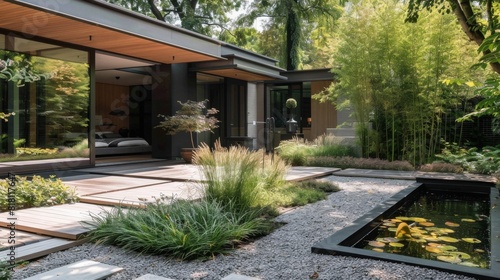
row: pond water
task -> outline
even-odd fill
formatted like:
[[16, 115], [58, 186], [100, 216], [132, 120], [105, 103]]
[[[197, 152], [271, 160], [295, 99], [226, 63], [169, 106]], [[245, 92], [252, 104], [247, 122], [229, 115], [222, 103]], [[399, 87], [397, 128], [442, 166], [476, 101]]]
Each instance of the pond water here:
[[488, 195], [432, 191], [426, 190], [414, 201], [400, 207], [393, 215], [384, 218], [380, 225], [362, 240], [355, 244], [354, 247], [364, 249], [446, 262], [472, 267], [485, 268], [490, 268], [490, 217], [490, 203]]

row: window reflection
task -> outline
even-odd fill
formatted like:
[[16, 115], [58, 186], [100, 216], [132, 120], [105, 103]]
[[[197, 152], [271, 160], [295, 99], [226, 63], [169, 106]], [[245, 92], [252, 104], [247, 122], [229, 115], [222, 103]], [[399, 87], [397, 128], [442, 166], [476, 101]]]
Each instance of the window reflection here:
[[90, 79], [87, 53], [54, 45], [36, 42], [24, 39], [0, 35], [0, 135], [1, 139], [0, 154], [0, 161], [9, 161], [67, 157], [88, 157], [88, 139]]

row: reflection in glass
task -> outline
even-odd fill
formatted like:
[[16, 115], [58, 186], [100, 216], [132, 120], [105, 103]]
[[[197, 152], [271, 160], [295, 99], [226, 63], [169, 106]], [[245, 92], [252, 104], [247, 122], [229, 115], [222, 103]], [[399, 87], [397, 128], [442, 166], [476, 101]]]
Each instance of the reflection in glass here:
[[1, 138], [0, 155], [0, 161], [9, 161], [69, 157], [88, 157], [88, 148], [89, 100], [90, 84], [88, 60], [87, 52], [11, 37], [7, 41], [4, 36], [0, 35], [4, 44], [0, 46], [0, 69], [4, 75], [0, 76], [0, 134]]

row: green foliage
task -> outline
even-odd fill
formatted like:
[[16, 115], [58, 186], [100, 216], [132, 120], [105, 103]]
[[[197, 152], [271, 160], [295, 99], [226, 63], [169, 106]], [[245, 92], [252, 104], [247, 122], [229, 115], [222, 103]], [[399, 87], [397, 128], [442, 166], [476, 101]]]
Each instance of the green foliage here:
[[272, 193], [267, 199], [276, 207], [290, 207], [301, 206], [321, 200], [324, 200], [326, 197], [326, 193], [320, 190], [309, 188], [305, 188], [294, 185], [290, 185], [280, 189], [276, 192]]
[[297, 107], [297, 102], [294, 98], [290, 98], [286, 100], [285, 104], [286, 108], [292, 109]]
[[17, 156], [30, 155], [52, 155], [57, 153], [59, 149], [55, 148], [24, 148], [18, 147], [20, 148], [16, 148], [16, 152]]
[[180, 24], [183, 28], [203, 34], [208, 35], [216, 35], [221, 29], [225, 29], [230, 19], [227, 15], [231, 12], [237, 10], [241, 7], [242, 2], [238, 0], [208, 0], [204, 1], [172, 0], [153, 1], [143, 0], [107, 0], [107, 1], [124, 7], [133, 11], [138, 12], [143, 14], [171, 24]]
[[[482, 100], [476, 105], [475, 110], [458, 119], [458, 121], [465, 121], [470, 120], [474, 117], [478, 117], [486, 115], [490, 115], [493, 116], [496, 122], [500, 117], [500, 79], [497, 74], [485, 80], [484, 84], [475, 91], [476, 95], [481, 96]], [[494, 129], [497, 129], [494, 125]]]
[[333, 57], [335, 68], [331, 70], [338, 75], [338, 81], [329, 90], [313, 97], [323, 101], [335, 102], [337, 109], [351, 109], [356, 123], [356, 130], [363, 156], [383, 158], [391, 161], [406, 160], [416, 165], [422, 164], [430, 161], [439, 148], [439, 139], [443, 137], [455, 137], [448, 132], [456, 124], [449, 112], [457, 110], [470, 93], [470, 88], [446, 85], [442, 81], [451, 77], [469, 81], [481, 80], [483, 76], [481, 70], [471, 71], [469, 67], [475, 59], [472, 55], [475, 46], [463, 39], [463, 35], [453, 16], [423, 11], [421, 19], [414, 24], [402, 24], [405, 17], [403, 3], [396, 1], [373, 1], [355, 2], [339, 21], [337, 36], [339, 42]]
[[[54, 76], [54, 72], [40, 73], [33, 70], [33, 63], [29, 60], [24, 57], [24, 55], [20, 55], [12, 58], [13, 59], [8, 58], [5, 60], [0, 59], [0, 79], [1, 79], [13, 82], [19, 87], [23, 86], [27, 83], [34, 82], [43, 79], [49, 79]], [[6, 51], [2, 51], [0, 54], [6, 53], [7, 55], [11, 52]]]
[[321, 200], [326, 199], [327, 194], [334, 192], [341, 191], [338, 185], [328, 181], [308, 180], [306, 181], [296, 182], [292, 182], [274, 189], [272, 192], [268, 192], [264, 199], [265, 203], [268, 204], [274, 208], [284, 207], [284, 208], [288, 207], [301, 206]]
[[[16, 209], [23, 209], [27, 208], [47, 206], [77, 202], [78, 198], [75, 192], [75, 189], [64, 184], [60, 179], [53, 176], [47, 179], [37, 175], [31, 178], [16, 176], [14, 181], [8, 178], [0, 181], [0, 211], [3, 212], [9, 209], [9, 187], [10, 187], [10, 196], [14, 195], [14, 200], [10, 205], [15, 205]], [[16, 184], [13, 189], [10, 184]]]
[[437, 154], [436, 157], [444, 162], [460, 166], [466, 171], [483, 174], [493, 174], [500, 171], [500, 145], [493, 147], [489, 146], [485, 147], [480, 151], [476, 147], [468, 149], [463, 148], [454, 143], [443, 142], [444, 147], [440, 154]]
[[12, 279], [12, 269], [11, 271], [12, 266], [8, 263], [4, 261], [1, 261], [0, 264], [0, 280], [7, 280]]
[[269, 159], [264, 158], [262, 153], [253, 152], [241, 146], [232, 146], [228, 148], [221, 147], [217, 141], [213, 152], [206, 144], [202, 144], [201, 148], [196, 151], [193, 162], [199, 166], [206, 182], [203, 188], [205, 199], [217, 202], [224, 206], [229, 207], [232, 212], [244, 212], [259, 206], [266, 206], [260, 203], [268, 190], [270, 191], [284, 183], [284, 178], [287, 167], [278, 157], [272, 163]]
[[309, 180], [305, 180], [307, 181], [302, 181], [295, 183], [295, 185], [301, 188], [312, 189], [323, 191], [323, 192], [328, 193], [336, 192], [340, 191], [340, 188], [337, 183], [329, 182], [330, 181]]
[[116, 245], [128, 250], [152, 254], [163, 255], [183, 260], [188, 259], [211, 257], [228, 252], [239, 242], [248, 238], [267, 232], [270, 228], [270, 223], [265, 220], [255, 218], [256, 214], [250, 211], [237, 213], [227, 211], [226, 207], [215, 201], [204, 200], [197, 202], [174, 201], [170, 204], [158, 203], [150, 204], [144, 209], [127, 209], [116, 208], [99, 215], [92, 215], [92, 222], [86, 222], [89, 226], [97, 228], [89, 234], [90, 240], [99, 243]]
[[325, 156], [321, 157], [308, 157], [305, 165], [310, 166], [334, 167], [343, 169], [350, 168], [368, 169], [383, 170], [392, 170], [407, 171], [411, 171], [415, 170], [414, 166], [407, 161], [389, 161], [380, 159], [370, 158], [339, 157], [330, 157]]
[[59, 158], [80, 157], [84, 157], [88, 158], [89, 154], [88, 141], [87, 139], [82, 140], [75, 145], [71, 147], [49, 148], [26, 148], [18, 147], [18, 145], [22, 145], [24, 143], [24, 139], [20, 139], [23, 141], [14, 141], [16, 153], [14, 155], [10, 154], [0, 154], [0, 162], [19, 161], [35, 160], [50, 159]]
[[335, 157], [348, 156], [355, 156], [357, 152], [353, 146], [349, 145], [341, 144], [335, 137], [323, 135], [316, 138], [312, 143], [299, 138], [293, 138], [292, 140], [282, 141], [276, 149], [281, 158], [293, 166], [297, 166], [306, 165], [307, 159], [308, 157], [331, 156]]
[[192, 147], [194, 149], [193, 133], [198, 133], [206, 131], [213, 132], [213, 129], [217, 128], [219, 120], [214, 115], [218, 113], [218, 110], [214, 108], [207, 109], [206, 104], [208, 100], [197, 102], [189, 100], [184, 103], [177, 101], [181, 105], [181, 109], [177, 111], [174, 116], [157, 115], [164, 119], [156, 127], [164, 130], [167, 134], [172, 135], [182, 132], [188, 132], [190, 135]]
[[[333, 28], [335, 20], [341, 14], [341, 9], [337, 1], [327, 0], [307, 0], [303, 1], [293, 0], [271, 0], [269, 1], [253, 1], [250, 5], [249, 13], [245, 14], [238, 20], [237, 25], [250, 26], [259, 18], [264, 17], [269, 19], [263, 34], [264, 39], [268, 44], [262, 44], [262, 54], [277, 58], [280, 62], [280, 66], [290, 70], [302, 69], [304, 57], [308, 55], [303, 50], [308, 48], [312, 39], [306, 31], [315, 28], [317, 37], [322, 37], [322, 35]], [[276, 43], [280, 43], [281, 48], [276, 48]], [[321, 41], [317, 39], [317, 44]]]

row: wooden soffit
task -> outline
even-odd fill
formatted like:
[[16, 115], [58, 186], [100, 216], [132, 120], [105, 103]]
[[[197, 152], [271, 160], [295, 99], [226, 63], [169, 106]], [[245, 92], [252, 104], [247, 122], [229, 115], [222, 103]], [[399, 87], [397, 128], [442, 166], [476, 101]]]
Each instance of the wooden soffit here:
[[280, 74], [283, 69], [276, 67], [272, 63], [257, 61], [259, 60], [252, 60], [252, 57], [244, 57], [244, 58], [234, 55], [225, 55], [226, 60], [221, 61], [201, 62], [192, 64], [191, 71], [193, 71], [235, 79], [244, 80], [249, 82], [266, 81], [285, 80], [288, 79]]
[[18, 36], [28, 39], [38, 37], [62, 42], [137, 58], [166, 64], [221, 60], [220, 49], [220, 42], [202, 35], [175, 27], [151, 18], [134, 13], [114, 5], [101, 1], [80, 1], [76, 0], [68, 1], [41, 1], [31, 0], [7, 1], [1, 0], [0, 5], [2, 16], [0, 23], [0, 28], [16, 32]]

